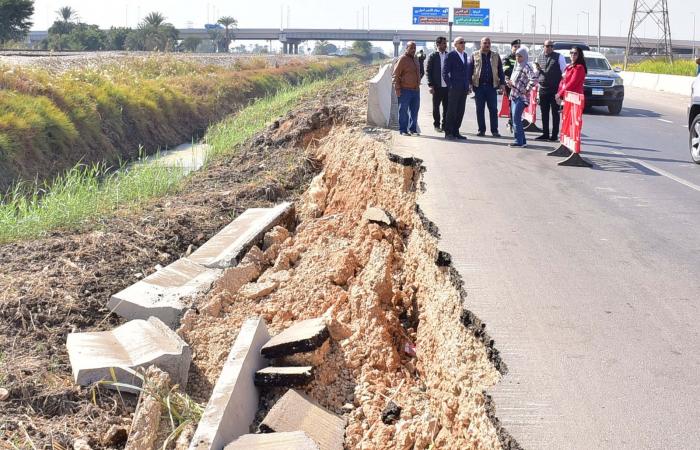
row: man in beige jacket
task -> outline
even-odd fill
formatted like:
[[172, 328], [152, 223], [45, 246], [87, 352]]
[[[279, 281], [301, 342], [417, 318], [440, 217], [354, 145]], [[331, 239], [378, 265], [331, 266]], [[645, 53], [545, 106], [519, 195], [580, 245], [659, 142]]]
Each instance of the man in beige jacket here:
[[417, 128], [417, 119], [420, 102], [420, 92], [419, 90], [421, 78], [420, 61], [415, 57], [416, 51], [416, 46], [415, 42], [411, 41], [407, 43], [405, 52], [399, 59], [395, 66], [393, 73], [393, 84], [398, 98], [399, 108], [399, 126], [401, 135], [409, 136], [414, 135], [419, 135]]

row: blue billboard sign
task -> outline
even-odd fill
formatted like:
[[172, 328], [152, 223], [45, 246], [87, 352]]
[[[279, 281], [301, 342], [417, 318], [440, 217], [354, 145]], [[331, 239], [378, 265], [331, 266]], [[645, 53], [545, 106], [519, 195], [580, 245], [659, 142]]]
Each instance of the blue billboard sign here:
[[490, 26], [490, 9], [486, 8], [454, 8], [454, 25], [475, 26]]
[[447, 25], [449, 20], [449, 8], [437, 7], [413, 7], [413, 25]]

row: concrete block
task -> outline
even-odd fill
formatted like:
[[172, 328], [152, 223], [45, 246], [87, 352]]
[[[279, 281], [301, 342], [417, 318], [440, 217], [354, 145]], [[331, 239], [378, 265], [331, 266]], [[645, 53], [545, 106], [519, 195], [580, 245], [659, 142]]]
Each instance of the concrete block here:
[[191, 261], [211, 269], [223, 269], [237, 265], [248, 250], [254, 245], [261, 244], [266, 232], [277, 225], [291, 221], [294, 215], [294, 206], [290, 203], [286, 202], [271, 208], [253, 208], [247, 210], [188, 257]]
[[391, 122], [392, 100], [392, 67], [390, 63], [381, 67], [377, 75], [369, 81], [368, 103], [367, 116], [367, 123], [370, 125], [383, 128], [387, 128]]
[[183, 258], [158, 271], [142, 280], [112, 296], [107, 306], [113, 312], [127, 319], [146, 319], [150, 317], [156, 317], [172, 328], [177, 327], [180, 319], [185, 310], [191, 305], [194, 298], [207, 292], [222, 273], [220, 270], [210, 269]]
[[238, 437], [248, 433], [258, 410], [259, 394], [258, 388], [254, 384], [254, 374], [268, 364], [260, 354], [261, 346], [270, 339], [264, 320], [256, 318], [244, 322], [225, 363], [190, 445], [190, 450], [219, 450]]
[[687, 76], [667, 75], [625, 71], [620, 73], [626, 86], [635, 87], [660, 92], [666, 92], [686, 96], [690, 95], [691, 90], [695, 77]]
[[[113, 381], [110, 369], [114, 369], [117, 381], [128, 385], [141, 386], [141, 380], [127, 369], [146, 368], [153, 365], [169, 374], [173, 383], [186, 387], [191, 357], [190, 347], [172, 330], [157, 318], [152, 317], [147, 320], [133, 320], [111, 331], [100, 332], [72, 333], [67, 336], [67, 348], [74, 378], [76, 383], [85, 386], [102, 380]], [[119, 387], [121, 391], [138, 392], [134, 389]]]
[[272, 408], [260, 425], [260, 432], [280, 432], [303, 431], [318, 444], [321, 450], [343, 450], [346, 421], [342, 418], [328, 411], [306, 396], [291, 388]]
[[309, 352], [315, 350], [323, 345], [330, 335], [327, 326], [322, 318], [316, 318], [299, 322], [275, 336], [264, 345], [261, 350], [262, 355], [268, 359], [285, 357], [302, 352]]
[[293, 432], [272, 433], [260, 434], [248, 434], [240, 437], [224, 448], [227, 450], [320, 450], [320, 447], [304, 432], [297, 431]]
[[296, 387], [305, 386], [313, 380], [314, 374], [313, 366], [301, 366], [279, 367], [272, 366], [260, 370], [256, 372], [254, 381], [256, 386], [263, 387]]

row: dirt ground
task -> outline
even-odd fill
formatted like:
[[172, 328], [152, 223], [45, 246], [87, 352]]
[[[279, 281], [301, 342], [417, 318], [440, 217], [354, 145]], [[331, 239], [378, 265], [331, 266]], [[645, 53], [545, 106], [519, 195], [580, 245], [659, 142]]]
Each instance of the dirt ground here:
[[[312, 182], [298, 204], [298, 228], [280, 243], [263, 248], [260, 267], [261, 277], [255, 282], [227, 290], [227, 275], [200, 304], [200, 315], [193, 315], [181, 332], [193, 350], [193, 378], [187, 390], [199, 401], [208, 398], [243, 320], [252, 316], [264, 317], [273, 335], [299, 320], [323, 316], [332, 324], [330, 348], [306, 392], [324, 406], [348, 419], [344, 446], [349, 449], [501, 449], [501, 432], [490, 416], [488, 400], [483, 391], [500, 380], [497, 352], [490, 347], [489, 340], [469, 326], [458, 279], [449, 267], [438, 267], [437, 240], [415, 207], [421, 168], [393, 163], [388, 157], [390, 134], [339, 125], [307, 151], [309, 156], [322, 162], [323, 170]], [[396, 221], [393, 225], [372, 224], [362, 217], [368, 207], [381, 207]], [[382, 421], [382, 412], [392, 401], [402, 408], [397, 422], [387, 424]], [[263, 395], [259, 417], [284, 393], [285, 389], [273, 389]], [[276, 281], [273, 292], [257, 295], [271, 280]]]
[[165, 266], [201, 245], [247, 208], [271, 205], [283, 200], [296, 201], [321, 166], [305, 154], [304, 149], [312, 140], [325, 134], [333, 122], [360, 123], [363, 113], [352, 114], [350, 105], [363, 103], [363, 85], [356, 85], [319, 93], [245, 145], [238, 155], [217, 163], [191, 176], [181, 193], [160, 199], [136, 211], [124, 212], [88, 225], [81, 231], [58, 231], [42, 239], [0, 246], [0, 387], [9, 390], [9, 400], [0, 403], [0, 448], [71, 448], [74, 438], [85, 438], [93, 448], [121, 448], [123, 442], [102, 442], [110, 426], [127, 427], [136, 402], [127, 396], [123, 398], [107, 392], [93, 392], [73, 384], [65, 346], [67, 333], [110, 329], [122, 323], [119, 318], [110, 314], [106, 307], [109, 296], [155, 271], [156, 264]]

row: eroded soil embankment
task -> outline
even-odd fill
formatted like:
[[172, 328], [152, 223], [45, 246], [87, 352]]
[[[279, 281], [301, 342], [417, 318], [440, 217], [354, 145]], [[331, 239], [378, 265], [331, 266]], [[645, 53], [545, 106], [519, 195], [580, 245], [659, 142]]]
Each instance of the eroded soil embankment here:
[[363, 119], [360, 105], [365, 102], [363, 82], [347, 86], [332, 85], [241, 147], [239, 153], [191, 175], [179, 193], [158, 200], [135, 211], [124, 211], [93, 224], [86, 224], [86, 230], [74, 232], [58, 231], [45, 238], [0, 246], [0, 386], [10, 391], [10, 398], [0, 404], [0, 443], [11, 442], [19, 448], [70, 448], [76, 438], [85, 438], [94, 449], [120, 448], [124, 443], [103, 441], [112, 425], [128, 427], [135, 405], [134, 398], [100, 390], [94, 399], [90, 390], [73, 385], [65, 346], [67, 333], [74, 331], [91, 331], [111, 329], [123, 322], [105, 308], [110, 296], [155, 271], [157, 264], [165, 266], [201, 245], [247, 208], [271, 206], [281, 201], [296, 201], [321, 167], [303, 152], [310, 141], [324, 135], [335, 121], [357, 124]]
[[[502, 448], [497, 427], [489, 416], [489, 405], [483, 392], [501, 377], [493, 362], [494, 354], [481, 335], [465, 325], [462, 294], [450, 268], [437, 266], [437, 242], [416, 210], [416, 186], [419, 182], [419, 169], [389, 161], [389, 133], [366, 133], [358, 128], [339, 126], [308, 151], [309, 157], [322, 161], [323, 171], [313, 181], [298, 206], [298, 228], [280, 247], [266, 250], [267, 266], [258, 283], [271, 279], [279, 280], [279, 287], [267, 296], [248, 295], [260, 290], [248, 287], [240, 290], [215, 289], [202, 303], [201, 313], [190, 321], [182, 334], [194, 349], [192, 394], [205, 401], [215, 383], [232, 342], [244, 318], [261, 314], [274, 334], [299, 320], [325, 315], [331, 318], [332, 347], [306, 392], [329, 409], [348, 418], [346, 449]], [[392, 227], [369, 222], [362, 217], [368, 206], [381, 207], [396, 218]], [[380, 415], [390, 400], [403, 408], [399, 422], [384, 424]], [[263, 413], [283, 391], [268, 391], [260, 402]], [[411, 343], [416, 345], [415, 356], [410, 350]]]

